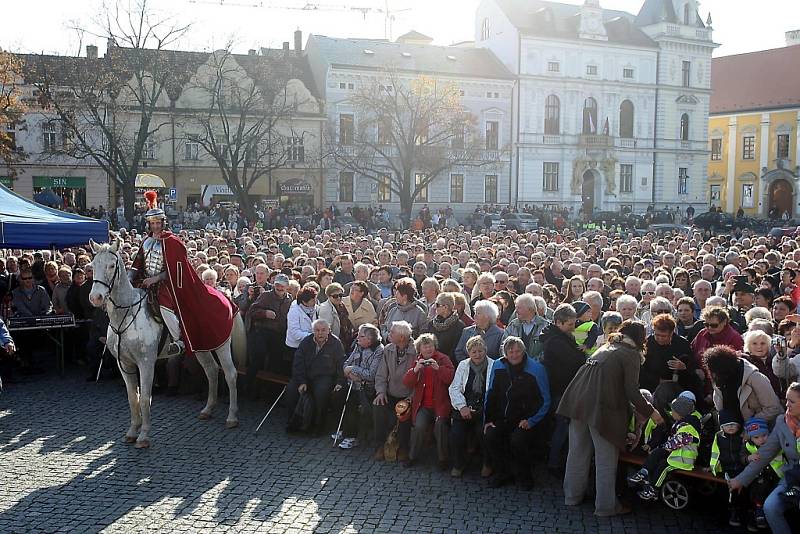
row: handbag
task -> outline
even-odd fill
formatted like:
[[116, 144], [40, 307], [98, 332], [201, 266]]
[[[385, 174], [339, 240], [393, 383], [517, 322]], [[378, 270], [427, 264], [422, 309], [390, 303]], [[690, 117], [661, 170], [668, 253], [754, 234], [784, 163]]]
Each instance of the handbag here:
[[314, 401], [310, 394], [306, 392], [301, 394], [296, 406], [287, 424], [287, 431], [294, 432], [300, 431], [304, 432], [309, 430], [313, 426], [314, 410]]

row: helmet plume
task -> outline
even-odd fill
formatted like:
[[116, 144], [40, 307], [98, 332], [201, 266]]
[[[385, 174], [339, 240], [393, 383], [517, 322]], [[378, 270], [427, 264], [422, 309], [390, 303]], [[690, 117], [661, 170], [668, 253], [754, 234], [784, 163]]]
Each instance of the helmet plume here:
[[148, 209], [153, 209], [157, 207], [157, 201], [158, 195], [156, 191], [149, 190], [151, 191], [145, 191], [144, 195], [147, 205]]

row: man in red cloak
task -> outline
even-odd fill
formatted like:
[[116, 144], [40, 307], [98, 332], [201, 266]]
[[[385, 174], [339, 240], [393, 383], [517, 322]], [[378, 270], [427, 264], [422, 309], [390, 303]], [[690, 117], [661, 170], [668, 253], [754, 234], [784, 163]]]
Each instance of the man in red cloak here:
[[188, 260], [186, 248], [181, 240], [170, 232], [165, 230], [166, 216], [163, 210], [157, 206], [157, 194], [152, 190], [144, 193], [149, 208], [145, 215], [149, 231], [136, 255], [129, 273], [130, 280], [136, 287], [151, 288], [156, 292], [163, 320], [173, 340], [168, 349], [169, 355], [177, 355], [184, 351], [188, 354], [199, 351], [212, 351], [220, 347], [231, 335], [236, 308], [227, 297], [217, 290], [204, 284]]

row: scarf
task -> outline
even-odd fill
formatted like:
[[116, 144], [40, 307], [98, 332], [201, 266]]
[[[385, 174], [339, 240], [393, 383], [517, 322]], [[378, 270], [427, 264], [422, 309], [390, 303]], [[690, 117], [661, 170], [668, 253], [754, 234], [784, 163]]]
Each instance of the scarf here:
[[457, 312], [448, 317], [444, 319], [437, 315], [434, 318], [431, 322], [431, 328], [436, 332], [442, 332], [447, 330], [451, 328], [459, 319]]
[[471, 387], [472, 392], [479, 398], [483, 397], [486, 380], [486, 373], [488, 369], [488, 359], [484, 358], [483, 363], [476, 365], [470, 358], [469, 363], [470, 369], [474, 374], [474, 375]]
[[[789, 414], [788, 409], [785, 415], [785, 422], [787, 426], [797, 440], [800, 440], [800, 419], [796, 418]], [[800, 447], [800, 445], [797, 446]]]
[[313, 321], [314, 316], [315, 316], [317, 311], [316, 307], [308, 307], [302, 304], [299, 304], [300, 309]]

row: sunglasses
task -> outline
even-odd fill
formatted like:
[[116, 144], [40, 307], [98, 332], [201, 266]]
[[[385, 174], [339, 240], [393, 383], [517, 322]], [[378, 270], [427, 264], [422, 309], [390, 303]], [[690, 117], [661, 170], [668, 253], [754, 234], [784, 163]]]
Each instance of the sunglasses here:
[[645, 295], [654, 295], [655, 293], [655, 291], [643, 291], [642, 294]]
[[706, 323], [706, 327], [709, 328], [715, 329], [720, 327], [721, 325], [721, 323]]
[[330, 296], [330, 298], [337, 299], [342, 298], [343, 296], [343, 294], [334, 294]]

